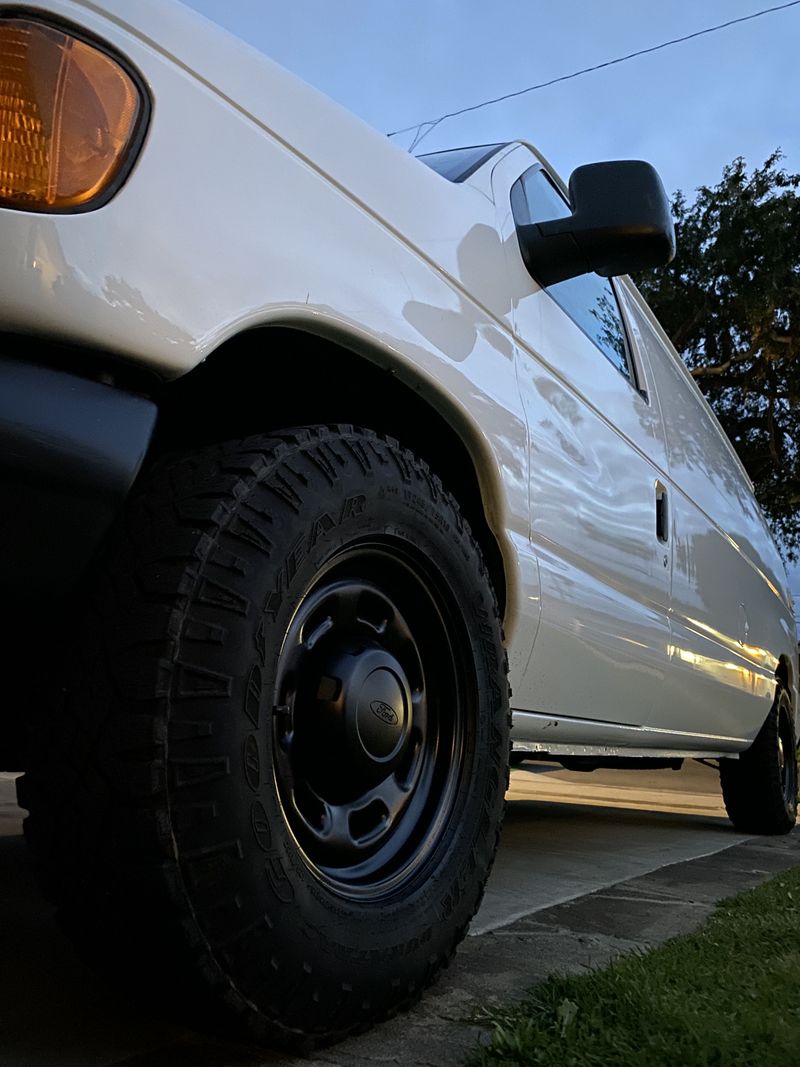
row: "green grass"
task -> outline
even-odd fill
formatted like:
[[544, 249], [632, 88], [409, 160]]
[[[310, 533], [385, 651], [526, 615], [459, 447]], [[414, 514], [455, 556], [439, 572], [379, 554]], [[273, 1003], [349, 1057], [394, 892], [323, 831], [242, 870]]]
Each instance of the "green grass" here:
[[800, 1064], [800, 868], [796, 868], [751, 891], [722, 902], [701, 930], [694, 934], [672, 939], [651, 952], [625, 957], [601, 970], [576, 977], [554, 977], [534, 989], [522, 1004], [506, 1011], [488, 1012], [479, 1019], [493, 1030], [492, 1044], [469, 1060], [469, 1067], [514, 1067], [531, 1064], [559, 1067], [790, 1067]]

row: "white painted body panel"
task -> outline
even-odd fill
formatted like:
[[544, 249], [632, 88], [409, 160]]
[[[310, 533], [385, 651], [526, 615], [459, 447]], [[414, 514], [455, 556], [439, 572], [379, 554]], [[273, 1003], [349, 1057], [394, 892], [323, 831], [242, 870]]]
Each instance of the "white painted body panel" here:
[[775, 649], [784, 648], [789, 656], [794, 646], [794, 625], [788, 610], [786, 572], [740, 463], [696, 385], [681, 362], [673, 356], [662, 332], [642, 300], [629, 287], [625, 306], [633, 334], [652, 375], [664, 421], [668, 448], [672, 550], [670, 667], [656, 709], [652, 724], [683, 730], [727, 734], [735, 723], [746, 738], [753, 739], [774, 694]]
[[[645, 400], [599, 352], [595, 346], [524, 269], [516, 240], [513, 220], [506, 206], [501, 224], [508, 251], [509, 286], [514, 302], [512, 316], [518, 344], [518, 373], [530, 434], [531, 537], [539, 562], [542, 587], [542, 623], [523, 686], [526, 705], [547, 714], [566, 708], [589, 719], [641, 725], [650, 721], [654, 701], [664, 681], [669, 640], [669, 563], [654, 535], [655, 486], [667, 461], [660, 413], [656, 405]], [[508, 205], [507, 191], [521, 173], [538, 162], [527, 148], [520, 147], [496, 165], [493, 176], [498, 204]]]
[[[769, 709], [778, 657], [797, 662], [785, 575], [747, 482], [715, 421], [630, 284], [623, 282], [632, 343], [648, 384], [649, 402], [629, 387], [524, 271], [509, 218], [508, 189], [535, 158], [527, 146], [508, 149], [464, 184], [452, 185], [278, 66], [171, 0], [48, 0], [38, 6], [83, 26], [124, 53], [142, 74], [155, 104], [144, 148], [128, 181], [108, 204], [95, 212], [50, 217], [0, 209], [0, 329], [75, 341], [173, 377], [188, 372], [237, 333], [257, 326], [289, 325], [336, 340], [408, 381], [460, 434], [477, 470], [487, 521], [502, 552], [507, 584], [506, 626], [514, 700], [517, 736], [533, 744], [556, 731], [571, 745], [614, 744], [657, 751], [733, 751], [748, 744]], [[674, 527], [666, 558], [654, 535], [654, 479], [668, 484]], [[263, 360], [286, 358], [264, 342]]]

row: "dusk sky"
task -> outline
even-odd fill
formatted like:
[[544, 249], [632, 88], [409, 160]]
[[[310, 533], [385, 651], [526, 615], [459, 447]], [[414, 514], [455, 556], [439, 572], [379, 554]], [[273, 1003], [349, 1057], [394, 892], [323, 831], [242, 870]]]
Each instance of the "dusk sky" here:
[[[777, 0], [654, 0], [562, 0], [556, 5], [526, 0], [438, 0], [297, 0], [286, 6], [255, 0], [190, 0], [188, 5], [212, 18], [365, 119], [383, 133], [462, 107], [772, 6]], [[424, 150], [525, 137], [539, 146], [565, 177], [579, 163], [610, 158], [644, 158], [656, 164], [669, 191], [717, 182], [723, 164], [741, 153], [751, 163], [761, 162], [777, 145], [785, 149], [787, 166], [800, 171], [800, 5], [446, 122], [425, 139]]]
[[[778, 0], [652, 0], [561, 0], [557, 4], [515, 0], [349, 0], [295, 0], [288, 6], [253, 0], [189, 0], [189, 5], [235, 33], [385, 133], [466, 106], [773, 6]], [[423, 143], [419, 151], [520, 138], [535, 142], [565, 178], [580, 163], [615, 158], [644, 158], [656, 165], [670, 193], [679, 187], [689, 194], [700, 185], [717, 183], [724, 163], [742, 154], [750, 165], [761, 163], [776, 146], [784, 149], [786, 168], [800, 172], [800, 5], [444, 122]], [[800, 568], [792, 569], [792, 587], [800, 602]], [[407, 147], [411, 134], [396, 140]]]

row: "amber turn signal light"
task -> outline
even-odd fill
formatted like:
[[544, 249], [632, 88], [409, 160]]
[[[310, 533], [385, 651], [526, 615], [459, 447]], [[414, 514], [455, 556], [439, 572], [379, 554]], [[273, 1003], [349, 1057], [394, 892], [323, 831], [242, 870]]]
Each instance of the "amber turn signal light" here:
[[100, 49], [48, 24], [20, 17], [0, 18], [0, 206], [37, 211], [78, 209], [100, 199], [114, 187], [137, 128], [143, 106], [142, 94], [130, 74], [114, 59]]

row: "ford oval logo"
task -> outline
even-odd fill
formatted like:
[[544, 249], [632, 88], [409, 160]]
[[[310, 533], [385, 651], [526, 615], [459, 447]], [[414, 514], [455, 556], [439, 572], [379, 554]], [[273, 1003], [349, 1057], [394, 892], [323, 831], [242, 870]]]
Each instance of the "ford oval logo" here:
[[370, 708], [373, 714], [384, 723], [391, 726], [397, 725], [399, 721], [398, 716], [394, 709], [386, 703], [380, 700], [375, 700], [370, 703]]

